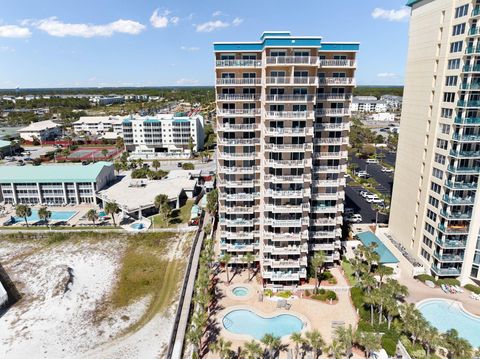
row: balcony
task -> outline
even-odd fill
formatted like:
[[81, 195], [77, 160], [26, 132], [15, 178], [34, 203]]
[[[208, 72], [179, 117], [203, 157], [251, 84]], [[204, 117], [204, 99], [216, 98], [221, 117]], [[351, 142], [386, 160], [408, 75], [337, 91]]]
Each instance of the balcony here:
[[304, 203], [306, 204], [292, 205], [273, 205], [269, 204], [265, 206], [265, 211], [266, 211], [274, 213], [303, 213], [303, 211], [307, 211], [311, 208], [310, 207], [308, 203]]
[[471, 46], [470, 46], [466, 48], [465, 53], [468, 54], [479, 54], [480, 52], [480, 46], [475, 46], [477, 47]]
[[218, 152], [219, 158], [219, 159], [228, 160], [254, 160], [258, 158], [258, 153], [254, 152], [246, 153], [236, 153]]
[[244, 116], [248, 117], [255, 116], [260, 116], [261, 114], [261, 109], [217, 109], [216, 112], [217, 116], [229, 116], [227, 117], [233, 116], [237, 117], [240, 116]]
[[355, 80], [354, 78], [346, 77], [327, 77], [323, 78], [319, 78], [318, 84], [322, 85], [337, 86], [355, 86]]
[[[339, 199], [342, 194], [343, 197], [343, 192], [339, 192], [331, 193], [323, 192], [321, 193], [312, 193], [312, 199], [321, 201], [324, 200], [335, 200], [335, 201]], [[315, 187], [314, 190], [317, 190]]]
[[240, 138], [236, 139], [218, 138], [218, 144], [223, 145], [256, 145], [260, 144], [260, 139], [258, 138], [248, 139], [244, 139]]
[[279, 102], [283, 103], [288, 102], [310, 102], [314, 100], [314, 95], [267, 95], [266, 98], [266, 102]]
[[226, 207], [224, 206], [219, 208], [221, 213], [236, 214], [254, 214], [254, 212], [258, 210], [258, 206], [244, 206]]
[[475, 174], [480, 172], [480, 166], [474, 166], [474, 165], [466, 167], [455, 166], [449, 165], [447, 168], [448, 171], [455, 174]]
[[217, 101], [230, 101], [228, 102], [235, 101], [260, 101], [261, 97], [259, 95], [241, 94], [218, 94], [217, 97]]
[[323, 187], [331, 187], [344, 186], [347, 184], [346, 183], [345, 179], [331, 180], [326, 180], [314, 179], [312, 184], [314, 185], [312, 186]]
[[276, 152], [302, 152], [306, 150], [312, 151], [312, 148], [310, 144], [271, 144], [267, 143], [266, 145], [265, 143], [265, 151]]
[[438, 227], [439, 230], [444, 233], [451, 234], [468, 234], [469, 232], [469, 228], [467, 225], [463, 225], [453, 226], [455, 225], [450, 226], [446, 226], [442, 224], [439, 224]]
[[352, 94], [348, 94], [342, 93], [344, 94], [330, 93], [318, 93], [317, 96], [317, 102], [322, 101], [346, 101], [351, 100], [352, 96]]
[[262, 262], [264, 266], [269, 266], [273, 268], [300, 268], [300, 261], [298, 260], [278, 260], [269, 258], [265, 258]]
[[432, 264], [431, 269], [436, 275], [441, 276], [459, 276], [461, 272], [458, 268], [452, 267], [440, 267], [433, 265]]
[[343, 222], [343, 218], [340, 216], [338, 216], [334, 218], [321, 218], [311, 219], [310, 221], [310, 225], [313, 226], [324, 226], [326, 225], [331, 226], [344, 223]]
[[234, 226], [252, 226], [258, 223], [258, 219], [232, 219], [232, 220], [222, 218], [218, 221], [221, 225]]
[[220, 131], [252, 131], [259, 130], [259, 125], [257, 124], [226, 124], [218, 123], [217, 126], [217, 130]]
[[337, 137], [335, 138], [324, 137], [320, 138], [315, 138], [314, 140], [314, 144], [317, 145], [347, 145], [348, 143], [348, 137]]
[[266, 77], [266, 84], [269, 85], [315, 85], [315, 87], [318, 83], [318, 78], [316, 77]]
[[464, 258], [464, 255], [462, 254], [440, 254], [440, 253], [435, 251], [433, 254], [435, 258], [436, 258], [440, 261], [445, 262], [462, 262]]
[[338, 204], [340, 205], [328, 206], [312, 206], [311, 212], [314, 213], [335, 213], [343, 211], [343, 204]]
[[274, 233], [267, 231], [264, 232], [264, 239], [269, 240], [273, 242], [301, 242], [303, 237], [308, 238], [308, 230], [306, 230], [302, 232], [304, 233], [290, 233], [286, 232], [282, 233]]
[[480, 125], [480, 118], [478, 117], [469, 117], [465, 118], [457, 117], [454, 119], [454, 123], [457, 124], [477, 125]]
[[480, 88], [480, 83], [476, 82], [471, 82], [473, 83], [464, 83], [460, 84], [460, 89], [463, 90], [471, 90], [478, 91]]
[[223, 231], [222, 230], [221, 235], [222, 240], [253, 240], [254, 238], [259, 236], [259, 232], [257, 231], [249, 231], [235, 232]]
[[307, 128], [303, 127], [304, 128], [297, 127], [291, 128], [293, 127], [265, 127], [265, 134], [271, 136], [289, 135], [296, 136], [300, 136], [313, 135], [313, 128], [311, 127]]
[[228, 252], [253, 252], [256, 247], [257, 249], [258, 245], [259, 244], [253, 245], [255, 244], [243, 244], [237, 243], [233, 244], [223, 243], [221, 241], [220, 246], [220, 250], [225, 250]]
[[217, 78], [216, 83], [217, 86], [260, 86], [262, 83], [261, 78]]
[[230, 68], [258, 68], [262, 67], [262, 61], [260, 60], [240, 59], [237, 59], [233, 60], [216, 60], [215, 64], [217, 68], [221, 68], [225, 67]]
[[320, 59], [319, 62], [320, 67], [327, 68], [327, 67], [338, 68], [352, 68], [356, 67], [356, 61], [354, 60], [340, 59]]
[[480, 107], [480, 101], [471, 101], [461, 100], [457, 101], [457, 107], [475, 108]]
[[283, 272], [277, 271], [279, 272], [271, 271], [265, 271], [262, 273], [262, 277], [266, 279], [270, 279], [272, 281], [299, 281], [301, 277], [302, 278], [306, 278], [306, 271], [301, 271], [293, 273], [291, 272]]
[[312, 179], [310, 174], [305, 174], [297, 176], [289, 175], [284, 176], [280, 175], [265, 175], [265, 179], [264, 177], [265, 182], [284, 183], [301, 183], [308, 182]]
[[477, 7], [476, 9], [475, 7], [471, 14], [472, 17], [475, 17], [480, 15], [480, 8]]
[[480, 141], [480, 135], [472, 134], [465, 134], [461, 135], [456, 133], [454, 135], [453, 133], [452, 139], [458, 142], [475, 142]]
[[273, 168], [285, 168], [300, 167], [302, 168], [306, 166], [311, 166], [311, 162], [308, 160], [279, 160], [267, 159], [265, 162], [266, 166]]
[[232, 174], [243, 173], [247, 174], [251, 174], [253, 175], [256, 171], [260, 171], [260, 167], [259, 166], [241, 167], [231, 166], [233, 167], [221, 166], [220, 165], [219, 172], [221, 173]]
[[471, 196], [463, 198], [461, 197], [453, 197], [445, 195], [442, 198], [445, 203], [452, 205], [473, 205], [474, 203], [474, 198]]
[[462, 151], [450, 150], [450, 156], [458, 158], [480, 158], [480, 151]]
[[320, 165], [318, 166], [314, 166], [313, 169], [314, 172], [346, 172], [347, 168], [347, 165], [328, 166], [326, 165]]
[[245, 187], [255, 187], [253, 186], [258, 185], [260, 184], [256, 181], [250, 180], [244, 180], [242, 181], [219, 181], [218, 184], [219, 186], [224, 187], [236, 188]]
[[265, 116], [270, 119], [307, 119], [309, 118], [313, 119], [314, 115], [314, 111], [266, 111]]
[[[334, 238], [341, 235], [341, 230], [339, 229], [333, 229], [335, 230], [325, 231], [314, 231], [310, 232], [310, 236], [314, 238], [321, 239], [327, 239]], [[335, 244], [333, 243], [329, 243], [333, 246]]]
[[252, 201], [260, 198], [260, 193], [240, 193], [230, 194], [220, 193], [219, 198], [220, 200], [233, 201]]
[[345, 122], [343, 123], [315, 123], [314, 128], [315, 130], [330, 131], [343, 131], [350, 130], [350, 124], [349, 122]]
[[264, 224], [267, 225], [274, 227], [285, 227], [289, 228], [294, 227], [300, 227], [304, 224], [302, 220], [301, 219], [289, 220], [281, 220], [266, 218]]
[[304, 196], [304, 191], [305, 193], [308, 191], [304, 190], [273, 190], [269, 189], [266, 191], [266, 195], [273, 198], [303, 198]]
[[440, 215], [445, 218], [452, 220], [453, 219], [458, 219], [467, 220], [471, 219], [472, 215], [472, 213], [471, 211], [461, 212], [462, 211], [449, 212], [442, 209], [440, 212]]
[[328, 108], [324, 109], [319, 109], [315, 111], [316, 116], [337, 116], [335, 117], [342, 116], [350, 116], [351, 113], [349, 108]]
[[303, 251], [304, 253], [308, 252], [308, 247], [307, 243], [302, 245], [278, 246], [272, 246], [268, 245], [264, 246], [264, 252], [273, 254], [274, 255], [300, 255]]
[[348, 151], [341, 151], [337, 152], [314, 152], [313, 154], [313, 158], [316, 159], [340, 159], [345, 158], [345, 160], [348, 156]]
[[463, 70], [463, 72], [480, 72], [480, 65], [464, 65]]
[[270, 56], [266, 58], [266, 64], [269, 65], [312, 65], [316, 66], [318, 63], [318, 56]]
[[324, 243], [320, 244], [310, 244], [310, 246], [309, 246], [311, 251], [334, 251], [335, 249], [334, 243]]
[[466, 240], [441, 240], [437, 237], [435, 241], [436, 244], [443, 248], [465, 248], [466, 246]]

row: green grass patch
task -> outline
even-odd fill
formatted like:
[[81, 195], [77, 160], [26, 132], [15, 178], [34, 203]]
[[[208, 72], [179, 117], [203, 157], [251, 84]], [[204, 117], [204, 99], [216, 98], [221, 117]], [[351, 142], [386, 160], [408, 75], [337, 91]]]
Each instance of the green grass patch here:
[[192, 207], [194, 203], [194, 199], [189, 199], [181, 208], [173, 210], [170, 217], [166, 222], [161, 215], [155, 215], [150, 218], [153, 222], [154, 228], [170, 228], [175, 227], [180, 224], [184, 224], [188, 222], [190, 218], [191, 212]]
[[287, 299], [291, 297], [292, 296], [292, 292], [290, 291], [284, 291], [276, 293], [276, 296]]
[[312, 299], [323, 301], [325, 302], [328, 301], [332, 300], [333, 301], [337, 300], [337, 296], [335, 292], [330, 290], [326, 290], [322, 288], [322, 289], [319, 290], [318, 293], [312, 296]]
[[345, 274], [347, 280], [350, 285], [353, 286], [357, 285], [357, 281], [355, 277], [353, 269], [350, 263], [349, 262], [344, 260], [341, 264]]
[[440, 279], [436, 282], [439, 286], [443, 284], [456, 286], [460, 286], [460, 281], [454, 278], [443, 278], [445, 279]]

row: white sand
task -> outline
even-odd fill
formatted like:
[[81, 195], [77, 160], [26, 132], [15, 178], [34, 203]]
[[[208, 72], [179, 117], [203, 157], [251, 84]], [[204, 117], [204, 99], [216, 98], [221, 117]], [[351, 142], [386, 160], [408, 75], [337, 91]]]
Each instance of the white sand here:
[[[104, 242], [74, 244], [64, 243], [48, 247], [32, 254], [28, 252], [35, 247], [13, 243], [0, 242], [0, 259], [14, 282], [18, 283], [24, 296], [21, 301], [8, 310], [6, 314], [0, 318], [0, 358], [154, 358], [159, 357], [169, 338], [173, 322], [173, 308], [163, 315], [158, 315], [138, 331], [122, 337], [122, 332], [139, 319], [145, 311], [149, 303], [149, 298], [144, 298], [130, 306], [114, 312], [109, 308], [101, 308], [115, 283], [120, 257], [126, 245], [119, 240], [109, 240]], [[64, 284], [68, 278], [68, 267], [73, 269], [74, 278], [69, 290], [63, 294]], [[27, 254], [22, 260], [16, 260], [22, 251]], [[101, 312], [103, 317], [95, 318], [95, 312]], [[172, 246], [172, 250], [176, 253], [176, 246]]]

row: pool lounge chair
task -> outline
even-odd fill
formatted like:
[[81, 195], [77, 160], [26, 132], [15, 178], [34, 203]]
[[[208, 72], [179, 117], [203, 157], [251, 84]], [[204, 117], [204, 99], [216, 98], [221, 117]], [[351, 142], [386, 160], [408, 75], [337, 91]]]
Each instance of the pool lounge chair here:
[[449, 291], [446, 285], [445, 284], [441, 284], [441, 288], [447, 295], [449, 292]]

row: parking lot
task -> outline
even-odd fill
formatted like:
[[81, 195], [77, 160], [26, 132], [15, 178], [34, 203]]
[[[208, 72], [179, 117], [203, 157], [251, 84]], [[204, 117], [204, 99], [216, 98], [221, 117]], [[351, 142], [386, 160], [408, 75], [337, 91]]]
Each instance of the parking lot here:
[[[346, 189], [346, 208], [352, 208], [354, 211], [362, 216], [362, 223], [376, 223], [376, 211], [373, 210], [371, 204], [366, 201], [366, 199], [361, 196], [359, 192], [364, 188], [352, 185], [352, 181], [348, 178]], [[359, 166], [355, 171], [365, 171], [378, 182], [377, 190], [383, 194], [391, 196], [393, 184], [394, 173], [388, 173], [382, 172], [382, 166], [378, 164], [367, 164], [365, 159], [358, 158], [355, 156], [349, 159], [351, 163], [355, 163]], [[396, 155], [391, 153], [385, 153], [385, 162], [391, 165], [395, 164]], [[388, 216], [380, 213], [378, 215], [378, 223], [388, 223]]]

